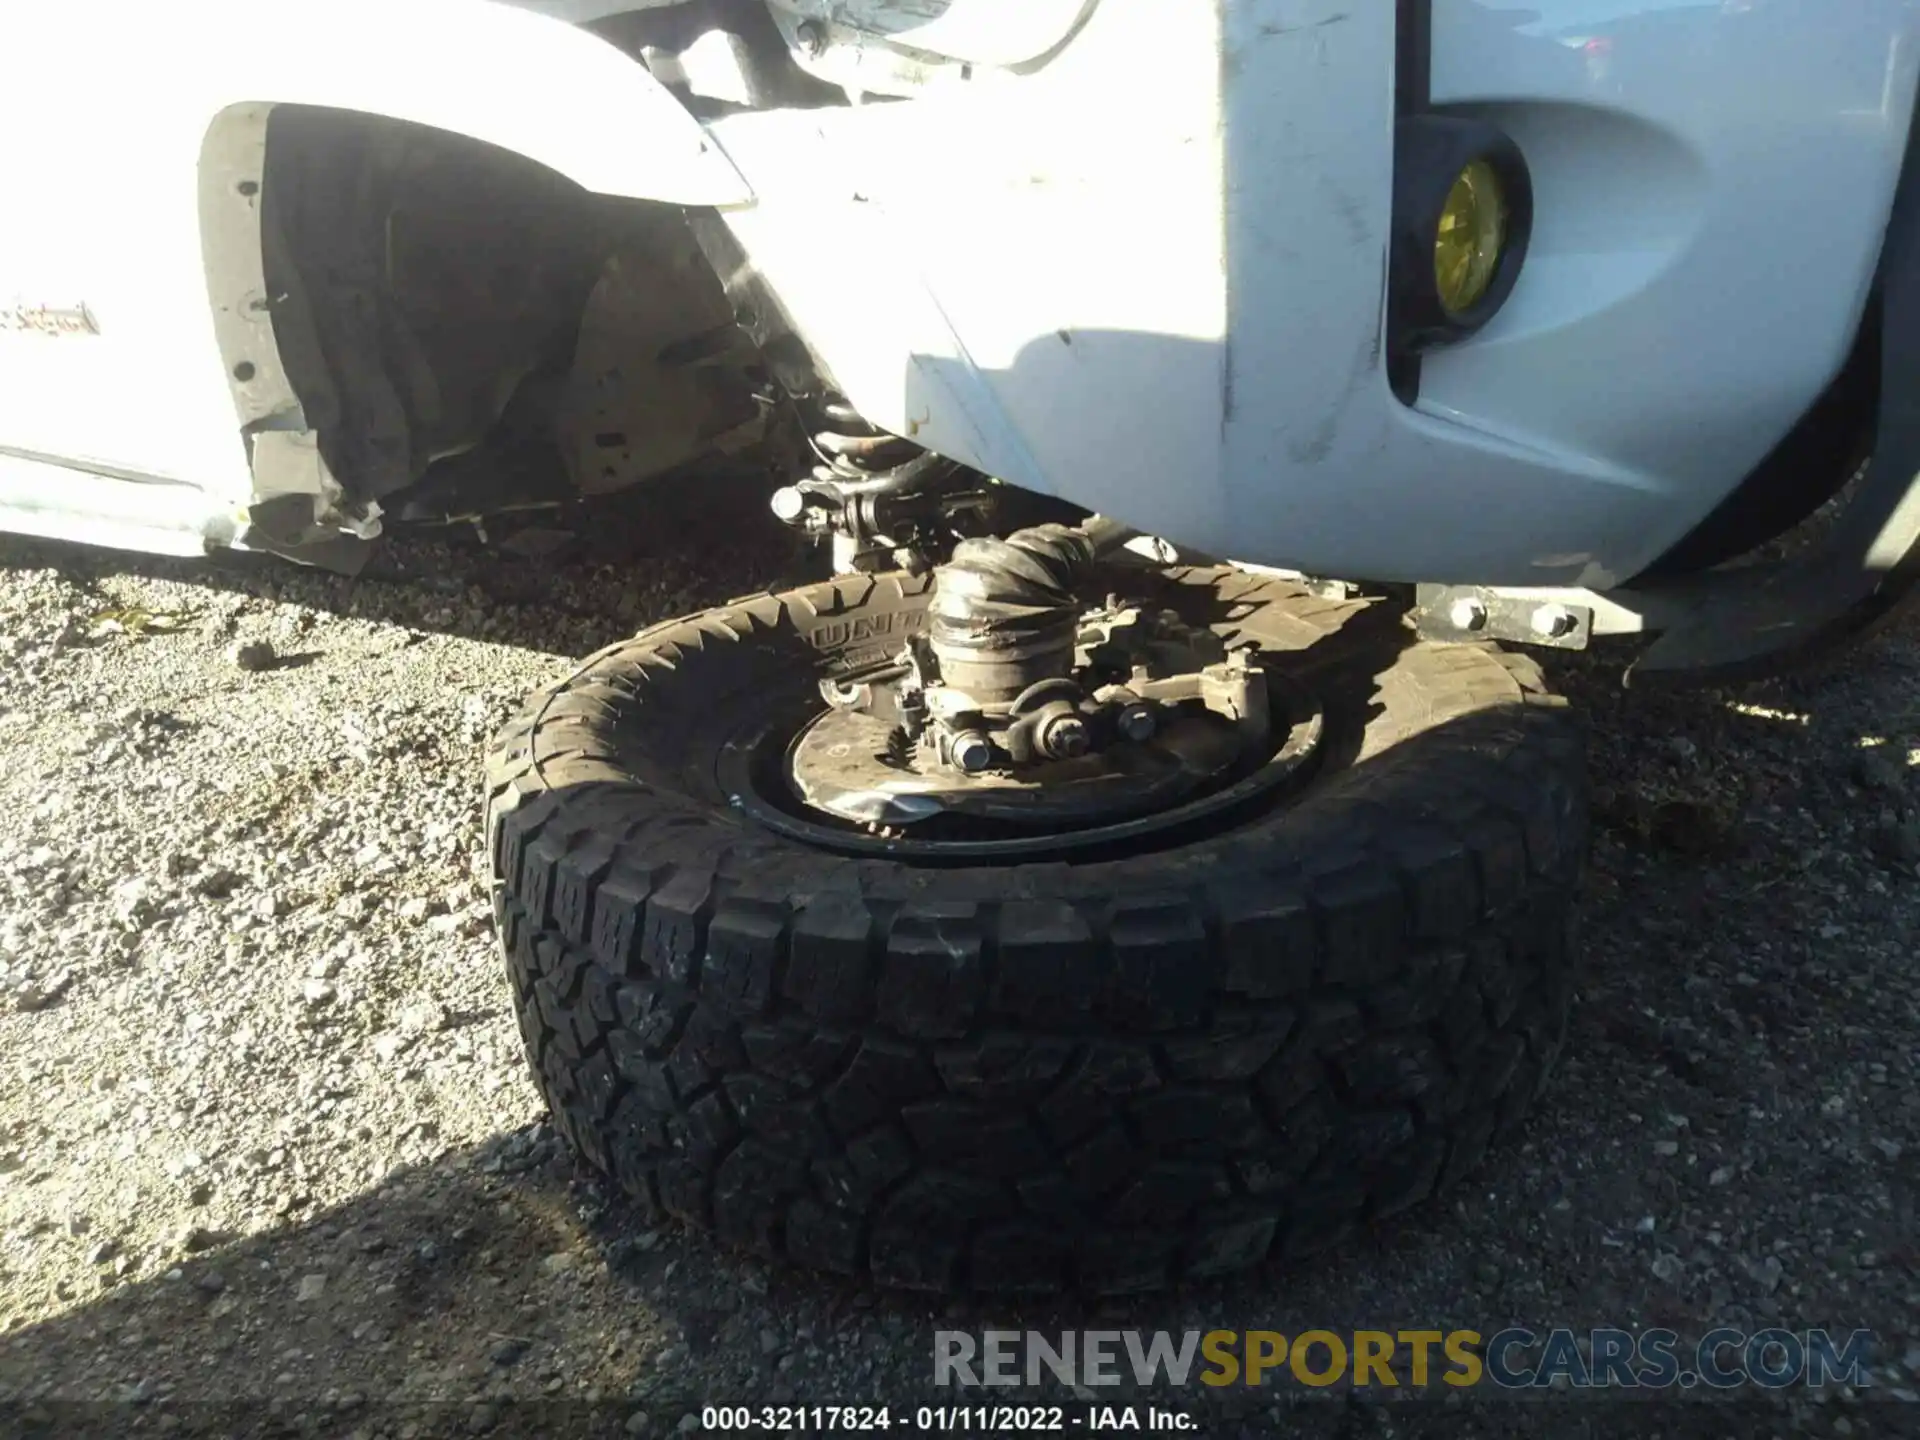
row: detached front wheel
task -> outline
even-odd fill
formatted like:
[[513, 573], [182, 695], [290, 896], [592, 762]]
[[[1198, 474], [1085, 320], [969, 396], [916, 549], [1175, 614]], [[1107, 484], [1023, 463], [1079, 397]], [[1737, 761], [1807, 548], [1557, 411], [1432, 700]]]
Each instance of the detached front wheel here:
[[1276, 698], [1268, 714], [1241, 718], [1230, 746], [1203, 726], [1121, 748], [1070, 804], [1063, 789], [924, 809], [912, 761], [885, 725], [861, 730], [822, 699], [850, 694], [926, 626], [926, 581], [866, 576], [739, 602], [650, 630], [593, 657], [531, 702], [497, 740], [487, 774], [495, 907], [519, 1019], [538, 1083], [563, 1134], [638, 1201], [759, 1252], [896, 1286], [936, 1290], [1142, 1290], [1313, 1250], [1457, 1181], [1526, 1111], [1561, 1047], [1569, 998], [1568, 913], [1586, 835], [1581, 736], [1528, 661], [1487, 647], [1419, 644], [1388, 609], [1229, 569], [1114, 569], [1116, 600], [1217, 637], [1233, 665], [1259, 667]]

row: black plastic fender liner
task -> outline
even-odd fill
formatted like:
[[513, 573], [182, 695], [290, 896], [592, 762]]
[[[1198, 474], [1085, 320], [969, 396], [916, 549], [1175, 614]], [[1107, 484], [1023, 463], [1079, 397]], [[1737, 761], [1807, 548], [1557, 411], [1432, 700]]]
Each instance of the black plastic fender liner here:
[[1881, 378], [1873, 457], [1857, 493], [1822, 543], [1794, 561], [1703, 573], [1665, 585], [1634, 587], [1629, 593], [1678, 610], [1679, 618], [1653, 643], [1630, 672], [1628, 679], [1712, 683], [1765, 676], [1813, 659], [1865, 634], [1890, 615], [1920, 580], [1920, 142], [1920, 119], [1916, 116], [1896, 191], [1878, 276]]

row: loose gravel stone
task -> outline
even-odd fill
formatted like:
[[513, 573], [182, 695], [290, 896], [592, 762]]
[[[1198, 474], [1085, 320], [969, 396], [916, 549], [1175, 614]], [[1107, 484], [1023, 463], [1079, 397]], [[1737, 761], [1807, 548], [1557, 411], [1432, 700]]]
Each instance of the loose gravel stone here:
[[1908, 869], [1920, 863], [1920, 821], [1886, 822], [1875, 826], [1870, 835], [1870, 844], [1874, 853], [1889, 864]]
[[241, 641], [232, 646], [227, 653], [228, 660], [234, 667], [247, 672], [261, 672], [274, 668], [278, 658], [272, 644], [264, 640]]
[[73, 981], [71, 972], [64, 971], [41, 984], [29, 983], [22, 984], [14, 993], [14, 1006], [17, 1011], [30, 1014], [52, 1008], [58, 1004]]
[[404, 1007], [399, 1016], [399, 1027], [404, 1034], [419, 1035], [429, 1034], [446, 1029], [450, 1023], [451, 1017], [445, 1006], [434, 1000]]
[[1876, 746], [1862, 750], [1854, 764], [1854, 779], [1864, 788], [1871, 791], [1889, 792], [1901, 790], [1905, 784], [1907, 768], [1903, 761], [1890, 754], [1886, 746]]
[[1778, 1257], [1770, 1255], [1757, 1260], [1743, 1260], [1742, 1265], [1748, 1276], [1763, 1293], [1772, 1294], [1780, 1286], [1785, 1269]]

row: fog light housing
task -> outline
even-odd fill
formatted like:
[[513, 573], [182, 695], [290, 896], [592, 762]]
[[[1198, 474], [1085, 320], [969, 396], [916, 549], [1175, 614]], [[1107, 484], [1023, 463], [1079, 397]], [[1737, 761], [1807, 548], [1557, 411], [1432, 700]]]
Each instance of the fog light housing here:
[[1452, 317], [1469, 314], [1488, 294], [1504, 251], [1507, 234], [1507, 204], [1504, 187], [1494, 166], [1484, 159], [1470, 161], [1457, 175], [1438, 218], [1434, 250], [1436, 291], [1443, 309]]
[[1464, 339], [1484, 326], [1507, 300], [1523, 266], [1532, 224], [1532, 182], [1522, 152], [1501, 129], [1479, 120], [1428, 113], [1403, 118], [1396, 131], [1393, 248], [1388, 306], [1391, 353], [1398, 359], [1415, 360], [1420, 352]]

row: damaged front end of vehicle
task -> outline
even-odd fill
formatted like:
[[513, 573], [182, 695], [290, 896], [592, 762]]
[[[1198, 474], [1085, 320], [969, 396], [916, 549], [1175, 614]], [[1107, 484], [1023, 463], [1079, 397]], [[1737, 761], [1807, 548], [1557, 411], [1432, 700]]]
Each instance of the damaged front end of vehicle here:
[[537, 163], [467, 138], [340, 110], [280, 106], [267, 121], [259, 218], [263, 274], [245, 306], [261, 305], [271, 324], [278, 374], [234, 375], [245, 404], [265, 411], [245, 424], [256, 488], [239, 544], [337, 568], [357, 562], [388, 516], [420, 523], [471, 521], [615, 491], [699, 458], [752, 445], [765, 434], [764, 374], [744, 347], [706, 343], [735, 329], [724, 295], [677, 208], [591, 195]]

